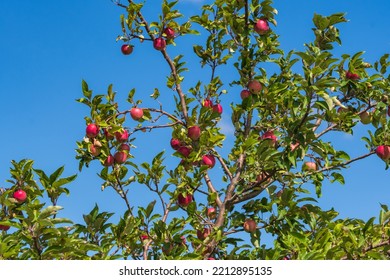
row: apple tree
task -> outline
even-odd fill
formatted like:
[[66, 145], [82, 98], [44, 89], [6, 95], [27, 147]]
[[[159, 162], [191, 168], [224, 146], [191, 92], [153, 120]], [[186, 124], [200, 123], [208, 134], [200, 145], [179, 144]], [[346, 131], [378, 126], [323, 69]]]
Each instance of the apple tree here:
[[[357, 218], [340, 219], [335, 209], [322, 209], [317, 201], [324, 183], [344, 183], [343, 170], [355, 162], [374, 155], [379, 157], [378, 164], [388, 169], [390, 161], [389, 57], [387, 53], [375, 62], [364, 61], [363, 52], [336, 56], [332, 51], [335, 44], [342, 44], [337, 26], [347, 21], [343, 12], [326, 16], [315, 14], [313, 18], [313, 41], [305, 44], [301, 51], [286, 51], [281, 48], [278, 36], [272, 29], [276, 25], [277, 12], [271, 0], [218, 0], [205, 4], [197, 15], [184, 15], [177, 8], [177, 1], [161, 0], [161, 14], [152, 15], [147, 12], [148, 5], [156, 5], [150, 1], [112, 0], [121, 10], [120, 22], [121, 34], [116, 38], [121, 44], [121, 51], [128, 61], [140, 48], [153, 48], [160, 54], [167, 67], [147, 75], [167, 75], [165, 84], [156, 83], [150, 97], [158, 106], [144, 106], [145, 98], [137, 92], [137, 83], [130, 82], [126, 100], [119, 100], [113, 85], [109, 85], [106, 94], [93, 94], [86, 81], [82, 81], [82, 97], [77, 101], [88, 108], [85, 132], [81, 132], [76, 155], [80, 171], [87, 172], [91, 163], [98, 164], [102, 185], [96, 187], [96, 191], [112, 188], [125, 209], [116, 222], [111, 217], [113, 213], [101, 212], [97, 204], [84, 218], [84, 224], [77, 224], [59, 215], [58, 197], [70, 191], [63, 186], [77, 179], [75, 175], [62, 177], [63, 166], [50, 175], [34, 167], [31, 160], [12, 162], [10, 186], [1, 190], [0, 258], [5, 259], [390, 259], [390, 210], [383, 204], [378, 216], [365, 221]], [[357, 157], [351, 158], [347, 152], [338, 149], [327, 139], [336, 133], [352, 134], [359, 123], [369, 124], [364, 141], [366, 149]], [[150, 162], [133, 155], [133, 149], [146, 149], [139, 140], [145, 133], [160, 140], [161, 150]], [[228, 104], [231, 95], [241, 96], [240, 102], [230, 102], [232, 113], [229, 120], [234, 130], [232, 147], [226, 146], [226, 137], [221, 128], [222, 104]], [[187, 82], [186, 56], [196, 55], [204, 74], [196, 83]], [[180, 48], [180, 55], [172, 55], [183, 42], [194, 37], [204, 39], [203, 44], [195, 44], [189, 50]], [[135, 196], [147, 197], [150, 201], [146, 205], [131, 200]], [[273, 245], [263, 243], [263, 236], [273, 237]], [[133, 185], [143, 185], [142, 194], [134, 191]], [[168, 131], [171, 136], [165, 140], [161, 131]], [[172, 156], [177, 159], [176, 164], [167, 163]]]

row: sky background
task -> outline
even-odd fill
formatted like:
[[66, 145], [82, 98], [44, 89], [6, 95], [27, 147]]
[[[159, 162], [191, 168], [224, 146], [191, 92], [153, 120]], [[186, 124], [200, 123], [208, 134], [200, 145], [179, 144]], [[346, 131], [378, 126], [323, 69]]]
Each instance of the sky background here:
[[[113, 84], [119, 100], [125, 100], [130, 89], [137, 87], [136, 98], [145, 100], [145, 106], [158, 106], [148, 97], [156, 86], [162, 89], [162, 94], [173, 95], [163, 87], [169, 70], [160, 53], [154, 50], [148, 41], [143, 44], [135, 43], [134, 53], [129, 56], [123, 56], [120, 51], [121, 42], [116, 42], [116, 37], [121, 34], [119, 16], [124, 11], [107, 0], [76, 0], [38, 1], [19, 0], [15, 1], [0, 1], [0, 122], [2, 129], [0, 136], [0, 186], [9, 187], [4, 181], [9, 178], [10, 161], [25, 158], [33, 159], [36, 167], [50, 173], [60, 166], [65, 165], [64, 175], [78, 174], [78, 179], [69, 186], [71, 196], [60, 199], [59, 204], [65, 207], [62, 214], [80, 223], [83, 214], [89, 212], [96, 202], [105, 211], [114, 212], [123, 209], [119, 198], [110, 190], [100, 191], [101, 180], [95, 175], [101, 168], [97, 162], [79, 174], [75, 154], [76, 142], [82, 139], [85, 133], [85, 118], [90, 109], [74, 100], [81, 97], [81, 79], [86, 80], [94, 93], [105, 93], [109, 84]], [[368, 1], [307, 1], [301, 0], [289, 1], [277, 0], [273, 3], [279, 14], [276, 18], [278, 26], [271, 26], [280, 36], [281, 46], [286, 52], [292, 49], [303, 50], [303, 43], [313, 41], [312, 18], [314, 13], [326, 15], [337, 12], [346, 12], [349, 22], [339, 25], [343, 45], [335, 49], [336, 54], [366, 51], [364, 59], [372, 63], [390, 50], [390, 1]], [[325, 209], [333, 207], [340, 212], [341, 217], [358, 217], [366, 220], [379, 213], [381, 203], [390, 205], [389, 174], [383, 162], [375, 155], [354, 164], [345, 171], [346, 185], [342, 186], [325, 182], [320, 203]], [[138, 160], [149, 161], [160, 149], [166, 149], [167, 162], [177, 164], [178, 159], [171, 157], [172, 151], [169, 145], [170, 130], [156, 134], [145, 134], [134, 143], [139, 148], [132, 151]], [[179, 53], [184, 53], [192, 70], [186, 74], [185, 87], [189, 88], [201, 77], [208, 76], [208, 70], [202, 71], [191, 53], [193, 44], [202, 38], [188, 36], [176, 39], [177, 47], [169, 46], [168, 50], [172, 57]], [[331, 139], [337, 148], [345, 149], [353, 157], [367, 152], [361, 138], [370, 126], [359, 125], [354, 136], [336, 136]], [[222, 124], [228, 137], [227, 147], [232, 138], [229, 126], [229, 103], [240, 101], [239, 92], [232, 91], [225, 97]], [[192, 15], [199, 11], [203, 0], [179, 1], [179, 8], [184, 15]], [[160, 9], [159, 1], [147, 1], [151, 7], [145, 12], [149, 21], [156, 20]], [[142, 203], [144, 198], [135, 186], [129, 201]], [[122, 109], [127, 109], [126, 104], [122, 103]]]

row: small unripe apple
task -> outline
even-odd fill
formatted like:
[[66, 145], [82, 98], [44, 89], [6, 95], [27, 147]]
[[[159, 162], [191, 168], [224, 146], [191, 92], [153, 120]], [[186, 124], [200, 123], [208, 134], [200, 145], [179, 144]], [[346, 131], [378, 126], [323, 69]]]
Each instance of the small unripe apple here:
[[189, 193], [188, 192], [185, 196], [181, 193], [180, 192], [178, 196], [177, 203], [182, 207], [187, 207], [193, 200], [193, 195]]
[[96, 145], [92, 144], [89, 147], [90, 154], [95, 157], [99, 155], [101, 152], [101, 148]]
[[122, 164], [126, 162], [128, 154], [126, 152], [122, 151], [119, 151], [115, 153], [114, 156], [115, 163]]
[[203, 229], [203, 230], [198, 229], [197, 231], [197, 235], [198, 239], [202, 240], [202, 241], [206, 239], [210, 234], [211, 232], [210, 228], [206, 227], [204, 228]]
[[390, 146], [386, 145], [381, 145], [377, 147], [375, 151], [378, 157], [382, 158], [381, 159], [386, 161], [386, 160], [390, 159]]
[[166, 38], [171, 39], [173, 39], [175, 36], [175, 32], [172, 28], [168, 27], [166, 27], [163, 32], [165, 34]]
[[191, 127], [188, 130], [188, 137], [194, 141], [198, 140], [199, 139], [201, 134], [201, 130], [199, 126], [196, 125]]
[[119, 142], [126, 142], [128, 140], [129, 134], [127, 130], [125, 128], [122, 132], [118, 131], [115, 134], [116, 140]]
[[211, 207], [207, 208], [207, 214], [208, 218], [213, 220], [214, 219], [216, 218], [217, 214], [216, 209], [214, 207]]
[[305, 171], [316, 171], [317, 169], [317, 164], [314, 162], [305, 162], [303, 165], [302, 170]]
[[143, 109], [134, 107], [130, 110], [130, 114], [133, 119], [137, 121], [141, 119], [143, 116]]
[[248, 98], [251, 94], [251, 92], [249, 90], [245, 89], [240, 92], [240, 96], [243, 100], [244, 99]]
[[359, 114], [360, 119], [363, 124], [367, 124], [371, 123], [371, 114], [369, 112], [365, 111], [363, 111], [363, 112]]
[[203, 102], [203, 107], [207, 107], [212, 108], [213, 107], [213, 103], [212, 100], [208, 99], [205, 99]]
[[260, 82], [256, 80], [252, 80], [248, 83], [247, 87], [250, 92], [250, 93], [254, 94], [258, 94], [262, 90], [262, 86]]
[[103, 164], [104, 166], [108, 167], [113, 165], [115, 161], [114, 157], [111, 155], [109, 155], [105, 160]]
[[121, 50], [124, 55], [128, 55], [132, 53], [133, 51], [133, 46], [128, 44], [125, 44], [121, 46]]
[[165, 49], [166, 47], [166, 42], [164, 38], [159, 37], [159, 38], [154, 39], [153, 43], [153, 47], [157, 50], [161, 51]]
[[192, 150], [190, 147], [184, 146], [182, 146], [178, 148], [177, 151], [178, 152], [182, 155], [187, 158], [190, 154]]
[[181, 143], [179, 139], [173, 138], [172, 138], [170, 142], [170, 144], [172, 148], [172, 149], [177, 150], [181, 147]]
[[203, 165], [207, 165], [209, 168], [213, 168], [216, 162], [215, 157], [212, 155], [204, 155], [202, 158], [202, 163]]
[[266, 34], [269, 30], [270, 29], [269, 26], [268, 21], [264, 19], [259, 19], [255, 24], [254, 29], [258, 34], [262, 35]]
[[88, 124], [86, 128], [86, 133], [87, 137], [91, 138], [95, 138], [98, 134], [99, 132], [99, 128], [96, 124], [92, 123], [90, 124]]
[[16, 199], [18, 203], [22, 203], [26, 200], [27, 196], [27, 193], [23, 190], [20, 189], [16, 190], [13, 194], [13, 198], [15, 198]]
[[245, 221], [243, 225], [244, 230], [249, 233], [252, 233], [256, 231], [257, 226], [256, 222], [252, 219], [249, 219], [245, 220]]
[[216, 104], [212, 106], [213, 113], [214, 112], [215, 112], [219, 114], [222, 114], [223, 110], [222, 105], [220, 104]]

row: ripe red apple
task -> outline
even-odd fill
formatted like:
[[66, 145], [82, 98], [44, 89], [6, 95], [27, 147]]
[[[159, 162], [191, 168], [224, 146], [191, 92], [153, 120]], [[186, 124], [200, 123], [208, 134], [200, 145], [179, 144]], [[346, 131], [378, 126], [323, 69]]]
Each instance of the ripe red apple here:
[[252, 233], [256, 231], [257, 226], [256, 222], [252, 219], [246, 219], [243, 225], [244, 230], [249, 233]]
[[262, 35], [266, 34], [269, 30], [270, 29], [269, 26], [268, 21], [264, 19], [259, 19], [255, 24], [254, 29], [258, 34]]
[[302, 170], [305, 171], [316, 171], [317, 169], [317, 164], [314, 162], [305, 162], [303, 165]]
[[222, 106], [220, 105], [222, 104], [214, 104], [212, 108], [213, 112], [215, 112], [219, 114], [222, 114], [223, 110]]
[[125, 163], [127, 159], [128, 154], [126, 152], [122, 151], [119, 151], [114, 154], [114, 159], [116, 163], [121, 164]]
[[181, 193], [180, 192], [178, 196], [177, 203], [182, 207], [187, 207], [193, 200], [193, 195], [189, 193], [185, 194], [187, 195], [185, 196]]
[[346, 71], [345, 74], [347, 79], [354, 80], [355, 80], [355, 81], [360, 79], [359, 75], [355, 73], [349, 72], [351, 71]]
[[173, 138], [172, 138], [170, 142], [170, 144], [172, 148], [172, 149], [177, 150], [181, 147], [181, 143], [179, 139]]
[[132, 53], [133, 51], [133, 46], [128, 44], [125, 44], [121, 46], [121, 50], [124, 55], [128, 55]]
[[111, 155], [109, 155], [105, 160], [103, 164], [104, 166], [108, 167], [113, 165], [115, 160], [113, 156]]
[[204, 228], [203, 229], [203, 230], [198, 229], [197, 231], [197, 235], [198, 239], [202, 240], [202, 241], [206, 239], [210, 234], [211, 232], [210, 228], [206, 227]]
[[207, 165], [209, 168], [213, 168], [216, 162], [215, 157], [213, 155], [207, 154], [209, 155], [204, 155], [202, 158], [202, 163], [203, 165]]
[[251, 92], [249, 90], [245, 89], [241, 91], [240, 96], [242, 99], [248, 98], [250, 96]]
[[250, 92], [250, 93], [254, 94], [258, 94], [262, 90], [262, 86], [260, 82], [256, 80], [252, 80], [248, 83], [247, 87]]
[[127, 130], [125, 128], [122, 132], [118, 131], [115, 134], [116, 140], [119, 142], [126, 142], [128, 140], [129, 134]]
[[20, 189], [16, 190], [13, 194], [13, 198], [14, 198], [19, 202], [17, 203], [22, 203], [26, 200], [27, 196], [27, 193], [23, 190]]
[[87, 137], [91, 138], [95, 138], [98, 134], [99, 132], [99, 128], [96, 124], [92, 123], [90, 124], [88, 124], [86, 128], [86, 133]]
[[177, 151], [178, 152], [182, 155], [187, 158], [190, 154], [192, 150], [190, 147], [184, 146], [182, 146], [178, 148]]
[[217, 215], [216, 209], [214, 207], [211, 207], [207, 208], [207, 215], [209, 219], [215, 219]]
[[212, 100], [208, 99], [205, 99], [203, 102], [203, 107], [207, 107], [212, 108], [213, 107], [213, 103]]
[[191, 127], [188, 130], [188, 137], [194, 141], [198, 140], [199, 139], [201, 134], [201, 130], [199, 126], [196, 125]]
[[360, 119], [363, 124], [367, 124], [371, 123], [371, 114], [369, 112], [365, 111], [361, 112], [359, 115]]
[[165, 35], [167, 39], [173, 39], [175, 36], [175, 32], [172, 28], [168, 27], [166, 27], [163, 32]]
[[143, 109], [134, 107], [130, 110], [130, 114], [133, 119], [137, 121], [141, 119], [143, 116]]
[[0, 225], [0, 231], [6, 231], [10, 229], [10, 226], [4, 225]]
[[166, 47], [166, 42], [164, 38], [159, 37], [159, 38], [154, 39], [153, 43], [153, 47], [157, 50], [161, 51], [165, 49]]
[[146, 240], [150, 237], [146, 234], [142, 234], [140, 237], [142, 241]]
[[273, 131], [271, 130], [267, 131], [261, 136], [261, 139], [271, 141], [272, 146], [276, 146], [277, 142], [277, 138]]
[[382, 158], [381, 159], [386, 161], [386, 160], [390, 159], [390, 146], [386, 145], [381, 145], [377, 147], [375, 151], [378, 157]]
[[95, 157], [99, 155], [101, 152], [101, 148], [99, 146], [92, 144], [89, 147], [89, 151], [91, 155]]

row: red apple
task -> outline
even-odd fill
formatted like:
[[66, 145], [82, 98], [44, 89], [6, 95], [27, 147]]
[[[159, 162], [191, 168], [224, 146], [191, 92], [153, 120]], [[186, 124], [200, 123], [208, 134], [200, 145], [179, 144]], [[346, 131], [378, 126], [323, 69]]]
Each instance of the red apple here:
[[26, 192], [23, 190], [20, 189], [16, 190], [13, 194], [13, 198], [15, 198], [19, 203], [23, 203], [26, 200], [27, 196]]
[[10, 226], [4, 225], [0, 225], [0, 231], [6, 231], [10, 229]]
[[130, 110], [130, 114], [133, 119], [137, 121], [141, 119], [143, 116], [143, 109], [134, 107]]
[[257, 226], [256, 222], [252, 219], [249, 219], [245, 220], [245, 221], [243, 225], [244, 230], [249, 233], [252, 233], [256, 231]]
[[177, 203], [182, 207], [187, 207], [193, 200], [193, 195], [189, 193], [185, 194], [187, 195], [185, 196], [181, 193], [180, 192], [178, 196]]
[[175, 32], [172, 28], [168, 27], [166, 27], [163, 32], [165, 35], [167, 39], [173, 39], [175, 36]]
[[381, 145], [377, 147], [375, 151], [378, 157], [382, 158], [381, 159], [386, 161], [386, 160], [390, 159], [390, 146], [386, 145]]
[[188, 130], [188, 137], [192, 139], [194, 141], [198, 140], [199, 139], [201, 134], [201, 130], [200, 127], [195, 125], [195, 126], [190, 127]]
[[99, 128], [96, 124], [92, 123], [90, 124], [88, 124], [86, 128], [86, 133], [87, 137], [91, 138], [95, 138], [98, 134], [99, 132]]
[[165, 49], [166, 47], [166, 42], [164, 38], [159, 37], [159, 38], [154, 39], [153, 43], [153, 47], [157, 50], [161, 51]]
[[207, 208], [207, 215], [209, 219], [215, 219], [217, 215], [216, 209], [214, 207], [211, 207]]
[[133, 51], [133, 46], [128, 44], [124, 44], [123, 46], [122, 44], [121, 50], [124, 55], [128, 55], [132, 53]]
[[203, 165], [207, 165], [209, 168], [213, 168], [216, 162], [215, 157], [213, 155], [207, 154], [209, 155], [204, 155], [202, 158], [202, 163]]
[[213, 112], [215, 112], [219, 114], [222, 114], [223, 110], [222, 106], [220, 105], [222, 104], [214, 104], [212, 108]]
[[104, 166], [109, 167], [107, 166], [111, 166], [113, 165], [115, 160], [113, 156], [111, 155], [109, 155], [105, 160], [103, 164]]
[[216, 259], [212, 257], [208, 257], [210, 258], [207, 258], [207, 260], [214, 260]]
[[364, 111], [360, 113], [359, 116], [362, 124], [367, 124], [371, 123], [371, 114], [369, 112], [365, 111]]
[[177, 151], [178, 152], [182, 155], [187, 158], [190, 154], [192, 150], [190, 147], [184, 146], [182, 146], [178, 148]]
[[245, 89], [241, 91], [240, 95], [242, 99], [245, 99], [249, 97], [251, 93], [249, 90]]
[[206, 227], [204, 228], [202, 229], [204, 230], [199, 230], [198, 228], [197, 233], [197, 235], [198, 239], [202, 240], [202, 241], [206, 239], [210, 234], [211, 232], [210, 228]]
[[273, 131], [271, 130], [267, 131], [261, 136], [261, 139], [266, 140], [270, 140], [273, 146], [275, 146], [277, 143], [277, 138]]
[[126, 162], [128, 154], [126, 152], [122, 151], [119, 151], [115, 153], [114, 156], [115, 163], [122, 164]]
[[91, 155], [95, 157], [99, 155], [101, 152], [101, 148], [99, 146], [92, 144], [89, 147], [89, 151]]
[[142, 234], [140, 237], [142, 241], [146, 240], [150, 237], [146, 234]]
[[129, 135], [128, 131], [124, 129], [122, 132], [118, 131], [115, 134], [116, 140], [119, 142], [126, 142], [128, 139]]
[[173, 138], [172, 138], [170, 142], [171, 147], [175, 150], [177, 150], [181, 147], [181, 143], [179, 139]]
[[114, 137], [115, 136], [110, 133], [109, 132], [107, 128], [105, 128], [103, 129], [104, 133], [104, 134], [107, 140], [112, 140]]
[[130, 151], [130, 146], [128, 144], [124, 143], [123, 143], [119, 146], [119, 150], [122, 151]]
[[290, 143], [290, 147], [291, 151], [293, 151], [301, 144], [298, 142], [293, 142], [295, 143]]
[[212, 100], [208, 99], [205, 99], [203, 102], [203, 107], [207, 107], [212, 108], [213, 107], [213, 103]]
[[302, 170], [305, 171], [316, 171], [317, 169], [317, 164], [314, 162], [305, 162], [303, 165]]
[[266, 34], [269, 30], [270, 29], [269, 26], [268, 21], [264, 19], [259, 19], [256, 23], [254, 27], [254, 29], [258, 34], [262, 35]]
[[250, 92], [250, 93], [254, 94], [258, 94], [262, 90], [262, 86], [260, 82], [256, 80], [252, 80], [248, 83], [247, 87]]
[[345, 74], [347, 79], [354, 80], [355, 80], [355, 81], [360, 79], [359, 75], [355, 73], [349, 72], [351, 71], [346, 71]]

